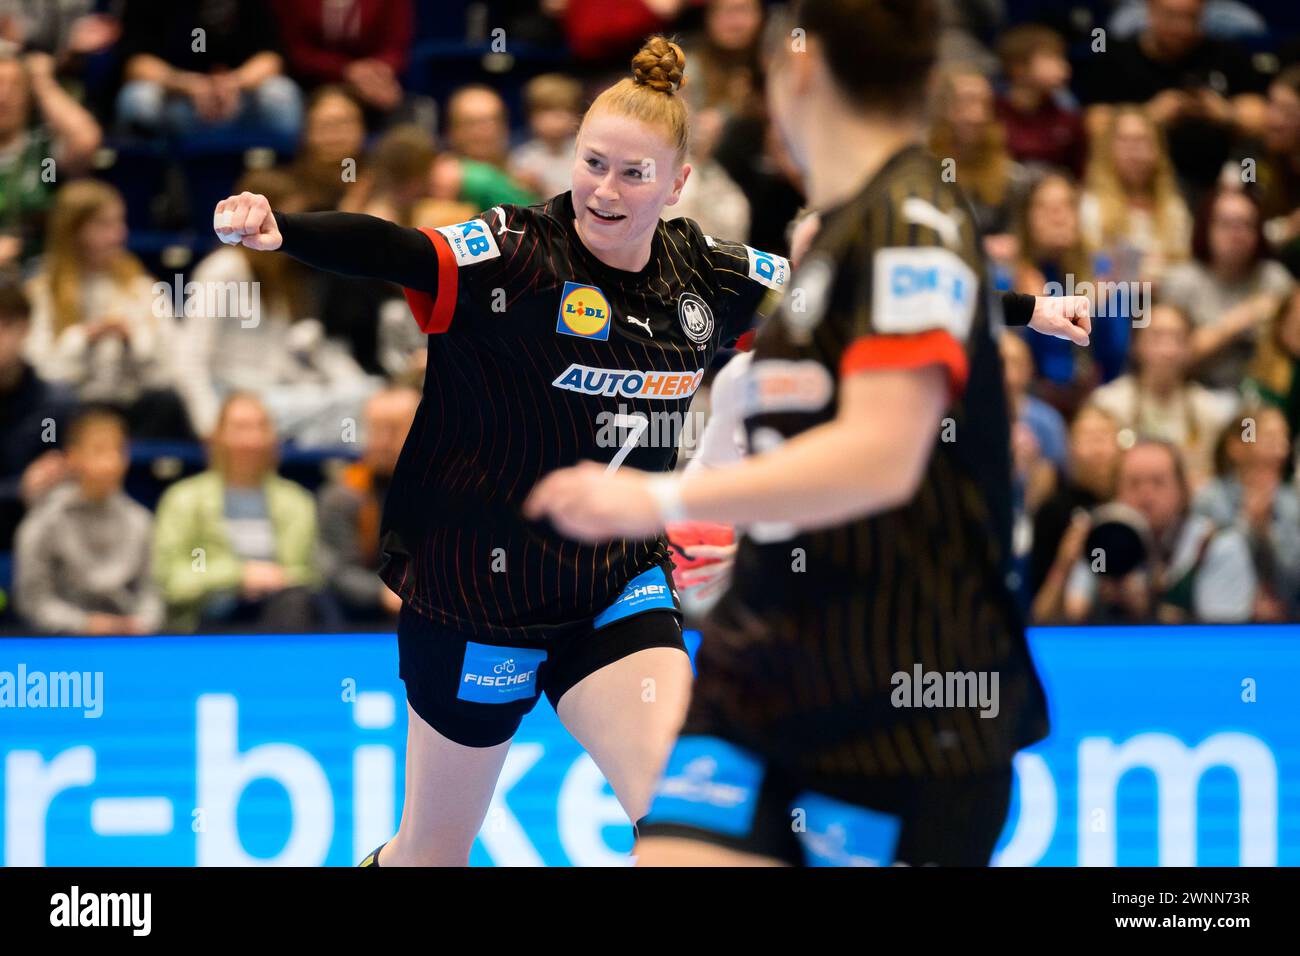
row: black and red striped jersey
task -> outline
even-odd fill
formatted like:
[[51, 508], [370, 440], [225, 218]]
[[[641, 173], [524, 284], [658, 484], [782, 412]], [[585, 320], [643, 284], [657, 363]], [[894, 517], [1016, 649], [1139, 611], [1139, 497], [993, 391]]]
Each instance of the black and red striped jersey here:
[[[952, 397], [916, 495], [901, 507], [825, 529], [799, 533], [790, 526], [750, 526], [740, 541], [731, 585], [705, 624], [691, 714], [806, 772], [832, 776], [947, 775], [1007, 766], [1013, 753], [1047, 733], [1044, 696], [1026, 646], [1021, 618], [1008, 588], [1011, 519], [1009, 427], [999, 355], [978, 234], [966, 201], [927, 152], [916, 146], [899, 152], [853, 198], [823, 213], [822, 226], [779, 308], [757, 332], [751, 364], [739, 389], [750, 453], [766, 451], [835, 417], [842, 380], [866, 370], [939, 364], [947, 368]], [[934, 677], [973, 695], [966, 705], [934, 704]], [[973, 697], [981, 685], [997, 700], [983, 709]]]
[[783, 291], [790, 270], [786, 259], [704, 234], [694, 221], [680, 218], [657, 225], [649, 261], [638, 273], [611, 268], [595, 257], [576, 234], [571, 198], [567, 192], [537, 206], [497, 206], [464, 223], [424, 231], [437, 255], [436, 293], [406, 290], [412, 312], [429, 337], [423, 397], [388, 493], [382, 527], [382, 579], [417, 612], [468, 632], [503, 637], [544, 636], [549, 628], [592, 617], [613, 602], [631, 579], [668, 559], [663, 539], [619, 540], [595, 546], [561, 538], [548, 523], [524, 520], [520, 506], [536, 482], [551, 471], [587, 459], [656, 472], [673, 469], [689, 406], [718, 348], [734, 343]]

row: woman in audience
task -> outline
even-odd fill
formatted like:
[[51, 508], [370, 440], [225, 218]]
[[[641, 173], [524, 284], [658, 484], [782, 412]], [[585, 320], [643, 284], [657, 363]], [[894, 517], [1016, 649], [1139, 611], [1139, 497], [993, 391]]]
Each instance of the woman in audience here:
[[[1020, 218], [1019, 259], [1015, 275], [1015, 291], [1034, 295], [1074, 293], [1088, 289], [1094, 273], [1080, 233], [1077, 190], [1067, 175], [1053, 173], [1038, 180], [1027, 194]], [[1085, 350], [1062, 339], [1034, 335], [1027, 337], [1039, 376], [1036, 389], [1042, 397], [1069, 418], [1086, 395], [1097, 383], [1118, 375], [1124, 365], [1128, 324], [1104, 313], [1101, 302], [1096, 304], [1099, 320], [1094, 323], [1091, 348]]]
[[366, 132], [362, 108], [342, 86], [327, 85], [319, 88], [311, 95], [306, 108], [300, 151], [293, 165], [292, 172], [304, 196], [305, 210], [336, 210], [352, 190], [351, 186], [357, 182], [359, 173], [357, 166], [363, 156]]
[[1204, 487], [1194, 500], [1193, 511], [1209, 518], [1221, 527], [1235, 527], [1246, 537], [1259, 586], [1252, 621], [1277, 622], [1295, 617], [1300, 591], [1300, 496], [1284, 479], [1290, 463], [1290, 434], [1283, 413], [1273, 406], [1260, 406], [1247, 412], [1241, 425], [1234, 424], [1225, 431], [1221, 448], [1219, 476]]
[[1168, 270], [1162, 296], [1190, 317], [1193, 328], [1193, 360], [1198, 378], [1212, 388], [1239, 389], [1264, 328], [1295, 284], [1285, 268], [1268, 258], [1269, 250], [1263, 235], [1259, 205], [1250, 193], [1220, 186], [1207, 197], [1196, 215], [1192, 241], [1193, 260]]
[[27, 342], [27, 356], [44, 379], [73, 388], [82, 401], [109, 405], [124, 414], [134, 438], [183, 438], [191, 435], [175, 392], [174, 333], [170, 293], [159, 294], [140, 261], [125, 249], [127, 234], [124, 204], [116, 189], [99, 181], [87, 179], [66, 184], [58, 191], [46, 235], [45, 253], [39, 270], [26, 289], [32, 304], [32, 330]]
[[1272, 405], [1282, 410], [1291, 436], [1300, 433], [1300, 357], [1300, 287], [1295, 287], [1282, 303], [1268, 327], [1267, 333], [1261, 337], [1242, 386], [1242, 393], [1247, 401]]
[[1137, 434], [1174, 443], [1182, 452], [1190, 486], [1195, 490], [1212, 474], [1215, 444], [1220, 434], [1232, 419], [1238, 403], [1236, 393], [1212, 391], [1189, 379], [1192, 331], [1186, 316], [1173, 305], [1162, 304], [1153, 308], [1147, 325], [1134, 330], [1132, 371], [1094, 390], [1087, 401], [1105, 410], [1129, 433], [1126, 444]]
[[1072, 561], [1072, 545], [1065, 539], [1082, 533], [1075, 527], [1090, 509], [1111, 496], [1120, 449], [1117, 423], [1109, 414], [1096, 406], [1086, 405], [1077, 413], [1070, 427], [1067, 466], [1054, 491], [1033, 516], [1033, 534], [1029, 567], [1029, 595], [1037, 596], [1055, 563], [1059, 563], [1059, 575], [1061, 585]]
[[1188, 257], [1192, 218], [1181, 195], [1160, 130], [1141, 108], [1126, 106], [1115, 109], [1100, 139], [1094, 145], [1086, 176], [1086, 189], [1080, 207], [1082, 230], [1088, 246], [1109, 261], [1106, 278], [1121, 281], [1137, 280], [1158, 282], [1168, 266]]
[[985, 249], [996, 264], [1010, 265], [1017, 253], [1013, 224], [1014, 213], [1029, 186], [1028, 176], [1023, 168], [1012, 160], [1005, 144], [1005, 134], [995, 115], [993, 88], [984, 74], [969, 66], [954, 66], [942, 72], [936, 80], [936, 101], [933, 108], [934, 121], [929, 138], [930, 149], [951, 170], [973, 206], [979, 231], [985, 236]]
[[250, 626], [281, 630], [304, 630], [319, 624], [317, 593], [320, 581], [316, 564], [317, 526], [314, 499], [304, 488], [277, 475], [277, 438], [268, 410], [253, 394], [236, 392], [223, 402], [209, 445], [210, 469], [172, 485], [159, 502], [155, 522], [154, 569], [176, 626]]

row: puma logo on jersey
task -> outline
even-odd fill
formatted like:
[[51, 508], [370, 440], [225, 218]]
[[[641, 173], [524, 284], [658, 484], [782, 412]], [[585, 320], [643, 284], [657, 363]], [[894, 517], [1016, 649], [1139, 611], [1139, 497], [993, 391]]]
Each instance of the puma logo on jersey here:
[[930, 203], [917, 197], [909, 197], [902, 203], [901, 210], [906, 221], [927, 227], [937, 232], [946, 246], [954, 249], [960, 245], [960, 211], [955, 209], [950, 213], [944, 213]]
[[653, 332], [648, 319], [642, 320], [630, 315], [624, 316], [629, 322], [637, 325], [643, 327], [650, 336], [653, 337]]
[[497, 230], [497, 235], [501, 235], [508, 232], [518, 234], [524, 234], [524, 230], [516, 230], [507, 228], [506, 223], [506, 216], [502, 207], [500, 205], [493, 207], [492, 211], [498, 214], [500, 221], [500, 225]]

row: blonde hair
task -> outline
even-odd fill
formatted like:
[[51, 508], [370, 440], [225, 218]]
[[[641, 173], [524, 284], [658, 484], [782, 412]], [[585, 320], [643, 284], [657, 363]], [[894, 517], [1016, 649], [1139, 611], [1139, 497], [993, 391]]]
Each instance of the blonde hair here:
[[677, 44], [659, 35], [650, 37], [631, 61], [632, 75], [621, 80], [598, 95], [587, 112], [588, 117], [599, 110], [635, 119], [647, 125], [666, 132], [668, 140], [675, 145], [677, 163], [684, 163], [689, 147], [689, 128], [688, 111], [684, 101], [677, 93], [685, 83], [685, 55]]
[[1113, 145], [1119, 124], [1125, 117], [1135, 117], [1141, 121], [1156, 146], [1157, 157], [1148, 193], [1153, 205], [1153, 219], [1161, 247], [1166, 251], [1178, 249], [1182, 241], [1179, 231], [1180, 221], [1170, 213], [1182, 201], [1163, 133], [1140, 106], [1125, 105], [1117, 107], [1102, 133], [1093, 145], [1086, 173], [1087, 190], [1096, 197], [1100, 208], [1101, 242], [1105, 246], [1124, 237], [1127, 232], [1129, 217], [1128, 199], [1114, 164]]
[[221, 404], [215, 425], [211, 433], [207, 448], [209, 469], [221, 474], [224, 478], [227, 474], [229, 463], [228, 450], [224, 444], [223, 435], [230, 412], [237, 404], [248, 403], [256, 406], [265, 419], [272, 433], [273, 439], [270, 450], [261, 463], [263, 475], [275, 472], [279, 464], [279, 445], [274, 421], [265, 404], [255, 392], [235, 390], [229, 393]]
[[524, 88], [524, 99], [529, 113], [550, 109], [558, 109], [573, 113], [581, 112], [583, 95], [582, 86], [577, 80], [567, 75], [558, 73], [550, 73], [537, 76], [528, 81]]
[[[58, 191], [47, 226], [43, 272], [51, 298], [56, 336], [82, 321], [82, 291], [85, 273], [78, 237], [85, 225], [111, 204], [124, 205], [121, 195], [114, 187], [95, 179], [84, 179], [71, 182]], [[139, 260], [125, 250], [121, 250], [110, 264], [108, 270], [113, 283], [122, 289], [146, 272]]]
[[[966, 192], [987, 206], [1000, 206], [1006, 197], [1012, 169], [1012, 161], [1006, 146], [1003, 128], [995, 116], [991, 114], [971, 155], [961, 160], [961, 183]], [[954, 93], [955, 82], [959, 77], [974, 76], [988, 84], [988, 78], [984, 73], [972, 66], [958, 65], [945, 68], [935, 83], [932, 110], [933, 119], [929, 140], [930, 152], [939, 157], [952, 157], [956, 155], [955, 136], [947, 115]]]

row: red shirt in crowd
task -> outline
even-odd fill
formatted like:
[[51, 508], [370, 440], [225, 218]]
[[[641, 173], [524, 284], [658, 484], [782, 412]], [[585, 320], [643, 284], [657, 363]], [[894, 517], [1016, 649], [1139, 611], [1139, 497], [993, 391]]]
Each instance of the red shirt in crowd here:
[[274, 7], [279, 21], [289, 72], [311, 84], [342, 81], [345, 66], [358, 59], [382, 60], [398, 74], [405, 68], [414, 30], [414, 10], [411, 0], [275, 0]]
[[1086, 158], [1086, 146], [1084, 129], [1079, 112], [1066, 109], [1049, 97], [1044, 99], [1037, 110], [1028, 113], [1016, 107], [1004, 96], [998, 96], [996, 103], [996, 113], [1006, 132], [1006, 145], [1013, 158], [1020, 162], [1039, 162], [1068, 169], [1077, 177], [1081, 176]]

